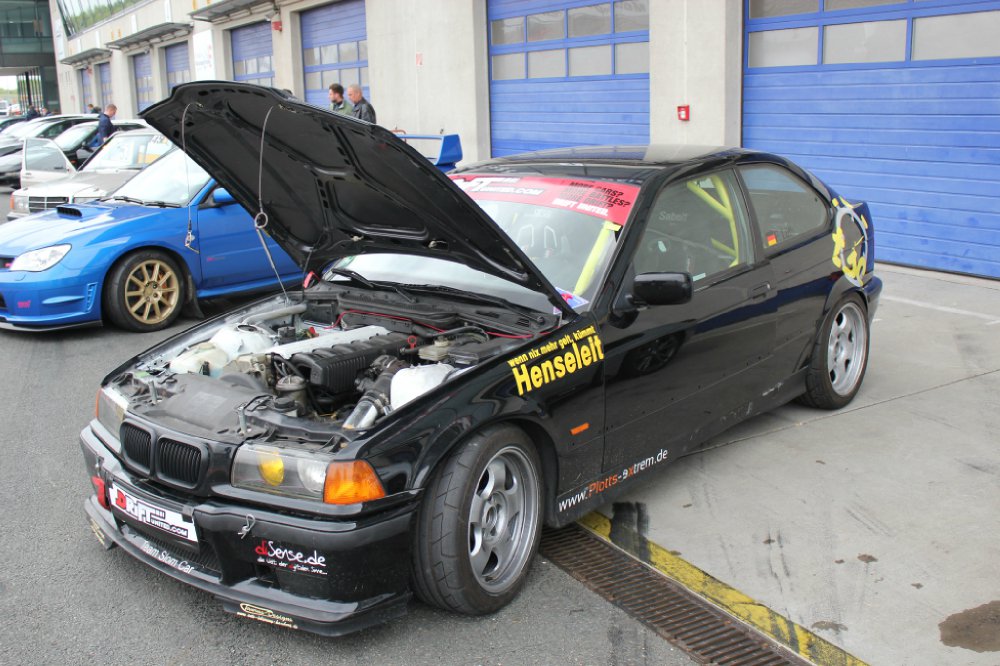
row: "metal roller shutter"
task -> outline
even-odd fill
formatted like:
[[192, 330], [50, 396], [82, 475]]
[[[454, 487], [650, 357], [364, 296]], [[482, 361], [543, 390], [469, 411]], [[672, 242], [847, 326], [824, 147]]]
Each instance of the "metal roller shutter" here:
[[743, 107], [743, 145], [786, 155], [813, 171], [844, 195], [868, 201], [875, 219], [877, 258], [888, 262], [1000, 278], [1000, 97], [1000, 43], [994, 36], [1000, 28], [1000, 1], [948, 2], [938, 0], [910, 3], [888, 0], [825, 0], [822, 10], [800, 15], [766, 16], [770, 8], [756, 0], [747, 0], [746, 38]]
[[153, 101], [152, 66], [152, 59], [150, 53], [137, 55], [132, 57], [132, 61], [137, 104], [137, 111], [140, 112], [152, 105]]
[[234, 80], [268, 86], [273, 86], [274, 69], [272, 56], [273, 48], [270, 23], [266, 21], [231, 30], [231, 41], [233, 62]]
[[648, 0], [614, 0], [610, 2], [534, 0], [487, 0], [490, 66], [490, 106], [492, 155], [501, 156], [526, 151], [578, 145], [617, 144], [624, 145], [649, 143], [649, 99]]
[[347, 0], [303, 12], [301, 16], [304, 79], [307, 102], [325, 107], [329, 105], [327, 90], [332, 83], [339, 83], [346, 89], [348, 85], [357, 83], [361, 85], [365, 98], [369, 97], [365, 4], [364, 0]]
[[110, 63], [101, 63], [97, 65], [97, 77], [99, 85], [99, 100], [98, 105], [102, 110], [109, 104], [113, 103]]
[[92, 74], [90, 69], [81, 69], [80, 73], [82, 97], [80, 106], [82, 111], [88, 111], [88, 104], [96, 104], [96, 101], [93, 96]]
[[172, 90], [176, 86], [191, 80], [188, 42], [169, 46], [164, 49], [168, 90]]

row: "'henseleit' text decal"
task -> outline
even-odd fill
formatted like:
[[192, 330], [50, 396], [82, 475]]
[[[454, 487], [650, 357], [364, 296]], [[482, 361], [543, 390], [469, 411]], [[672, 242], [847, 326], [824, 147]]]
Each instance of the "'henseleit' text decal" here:
[[519, 395], [523, 395], [533, 390], [569, 375], [573, 374], [605, 358], [602, 343], [593, 325], [580, 330], [568, 333], [558, 340], [554, 340], [508, 361], [516, 383]]

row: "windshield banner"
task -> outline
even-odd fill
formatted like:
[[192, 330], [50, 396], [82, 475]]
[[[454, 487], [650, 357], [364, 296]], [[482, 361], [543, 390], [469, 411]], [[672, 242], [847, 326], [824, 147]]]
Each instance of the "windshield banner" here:
[[624, 224], [639, 192], [640, 187], [621, 183], [575, 179], [528, 177], [489, 176], [470, 174], [451, 175], [452, 180], [473, 199], [522, 203], [574, 211], [613, 222], [620, 225]]

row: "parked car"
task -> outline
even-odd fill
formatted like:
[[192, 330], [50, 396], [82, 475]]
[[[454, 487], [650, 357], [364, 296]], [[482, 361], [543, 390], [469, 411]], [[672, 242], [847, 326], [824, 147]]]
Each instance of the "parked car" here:
[[8, 219], [12, 220], [68, 203], [88, 203], [102, 198], [122, 185], [144, 168], [173, 148], [173, 144], [155, 130], [147, 129], [115, 133], [77, 172], [58, 144], [50, 140], [28, 139], [23, 156], [21, 176], [22, 188], [12, 193]]
[[496, 159], [445, 175], [383, 128], [297, 102], [281, 92], [233, 82], [186, 83], [143, 114], [150, 124], [180, 145], [266, 227], [302, 270], [322, 275], [296, 291], [255, 302], [192, 328], [126, 361], [104, 378], [94, 418], [80, 436], [92, 492], [85, 505], [96, 539], [220, 600], [224, 609], [246, 618], [326, 634], [346, 633], [400, 614], [413, 593], [430, 604], [467, 614], [492, 612], [510, 601], [523, 584], [544, 523], [560, 526], [609, 501], [727, 427], [796, 398], [821, 408], [839, 408], [853, 399], [866, 373], [869, 325], [882, 287], [872, 268], [873, 228], [866, 204], [849, 202], [785, 158], [739, 149], [637, 147], [566, 150]]
[[0, 117], [0, 136], [3, 136], [6, 131], [11, 128], [20, 123], [25, 122], [26, 118], [23, 116], [8, 116], [4, 117]]
[[265, 235], [259, 238], [251, 217], [211, 178], [180, 151], [172, 151], [145, 169], [104, 200], [88, 204], [70, 204], [0, 225], [0, 329], [33, 330], [101, 324], [104, 319], [133, 332], [157, 330], [171, 325], [188, 301], [231, 294], [278, 289], [278, 280], [262, 245], [262, 237], [283, 280], [300, 281], [302, 276], [293, 260]]
[[18, 185], [21, 162], [20, 154], [24, 143], [24, 139], [31, 138], [55, 138], [74, 125], [94, 120], [92, 116], [46, 116], [22, 123], [0, 136], [0, 184]]
[[[93, 120], [72, 127], [63, 132], [53, 140], [63, 153], [66, 159], [72, 167], [78, 168], [89, 159], [100, 146], [97, 136], [98, 122]], [[118, 132], [150, 128], [143, 121], [131, 119], [113, 119], [112, 123], [116, 128]], [[37, 145], [46, 139], [25, 140]], [[26, 187], [31, 184], [23, 181], [21, 185]]]

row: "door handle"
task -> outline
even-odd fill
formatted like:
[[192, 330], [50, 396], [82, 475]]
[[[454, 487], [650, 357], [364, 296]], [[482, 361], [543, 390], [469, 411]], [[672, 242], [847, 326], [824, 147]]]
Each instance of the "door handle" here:
[[771, 285], [769, 282], [753, 287], [750, 291], [751, 299], [755, 300], [766, 299], [771, 289]]

